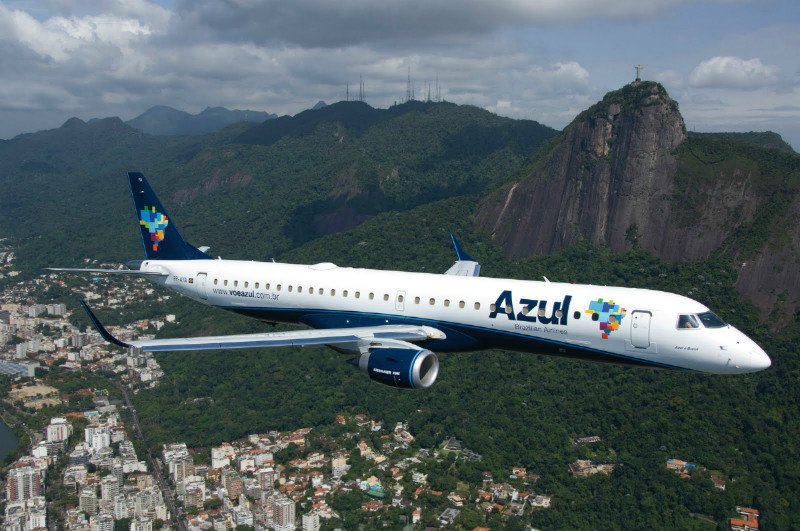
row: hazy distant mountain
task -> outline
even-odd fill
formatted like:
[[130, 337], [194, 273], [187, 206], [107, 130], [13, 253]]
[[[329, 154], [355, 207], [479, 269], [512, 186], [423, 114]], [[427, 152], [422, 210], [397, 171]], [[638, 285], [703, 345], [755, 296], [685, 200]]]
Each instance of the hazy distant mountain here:
[[146, 133], [157, 135], [199, 135], [216, 131], [234, 123], [243, 122], [259, 123], [278, 116], [267, 112], [248, 110], [230, 110], [223, 107], [209, 107], [195, 115], [166, 106], [154, 106], [135, 118], [125, 123]]
[[320, 100], [313, 106], [311, 110], [317, 110], [323, 108], [327, 106], [327, 104], [325, 101], [321, 100]]

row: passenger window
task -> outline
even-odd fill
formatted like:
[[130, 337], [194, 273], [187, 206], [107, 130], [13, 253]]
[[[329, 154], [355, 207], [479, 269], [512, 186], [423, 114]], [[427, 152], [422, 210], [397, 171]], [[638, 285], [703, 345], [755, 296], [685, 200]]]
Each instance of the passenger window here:
[[696, 329], [700, 327], [699, 323], [697, 319], [694, 315], [688, 314], [679, 315], [678, 324], [678, 329]]
[[268, 290], [270, 289], [270, 283], [265, 283], [265, 289]]
[[480, 308], [480, 304], [479, 302], [475, 302], [474, 304], [474, 308], [475, 310], [479, 310]]
[[404, 302], [404, 297], [401, 293], [401, 295], [398, 295], [397, 299], [400, 303]]
[[348, 295], [348, 290], [344, 290], [343, 293], [343, 297], [347, 297]]
[[356, 291], [355, 294], [355, 298], [359, 299], [360, 297], [360, 291]]
[[545, 315], [545, 308], [540, 307], [537, 312], [539, 317], [544, 317]]
[[509, 315], [511, 314], [513, 309], [512, 308], [511, 306], [507, 306], [505, 309], [505, 313], [509, 314]]
[[247, 288], [248, 288], [249, 284], [249, 282], [247, 281], [244, 282], [244, 287]]
[[255, 289], [259, 289], [259, 287], [260, 283], [258, 282], [256, 282], [255, 285]]
[[224, 286], [227, 286], [228, 284], [228, 280], [226, 280], [228, 279], [224, 280]]
[[294, 286], [290, 285], [288, 287], [288, 292], [292, 292], [293, 291], [293, 287]]
[[522, 314], [527, 316], [529, 314], [530, 310], [529, 306], [528, 305], [524, 305], [521, 310], [521, 312]]
[[463, 309], [464, 307], [465, 309], [465, 300], [464, 302], [463, 300], [459, 302], [459, 308]]
[[313, 287], [309, 287], [309, 294], [314, 294], [314, 289]]
[[490, 303], [490, 311], [492, 312], [496, 312], [496, 304], [492, 303], [491, 305]]
[[444, 305], [445, 307], [449, 307], [450, 303], [449, 299], [445, 299], [444, 301]]
[[430, 298], [429, 301], [429, 305], [433, 305], [435, 304], [435, 300], [434, 298]]
[[298, 293], [302, 293], [302, 288], [303, 290], [302, 286], [298, 286], [297, 291], [298, 289]]
[[276, 287], [277, 291], [281, 291], [281, 289], [282, 285], [280, 284], [279, 283]]
[[233, 287], [238, 287], [238, 280], [235, 280], [233, 285], [235, 286]]
[[388, 294], [384, 294], [384, 301], [388, 301], [389, 300], [389, 296]]
[[331, 289], [330, 292], [331, 296], [335, 296], [336, 292], [336, 290], [335, 289]]
[[418, 295], [414, 300], [415, 304], [419, 304], [420, 302], [420, 298]]
[[214, 281], [214, 285], [217, 285], [218, 283], [218, 279], [215, 278]]
[[369, 300], [373, 300], [374, 298], [374, 293], [370, 292], [372, 293], [369, 293]]
[[319, 293], [320, 295], [324, 295], [324, 288], [319, 288]]
[[555, 314], [556, 318], [561, 319], [563, 315], [563, 312], [560, 310], [556, 310]]

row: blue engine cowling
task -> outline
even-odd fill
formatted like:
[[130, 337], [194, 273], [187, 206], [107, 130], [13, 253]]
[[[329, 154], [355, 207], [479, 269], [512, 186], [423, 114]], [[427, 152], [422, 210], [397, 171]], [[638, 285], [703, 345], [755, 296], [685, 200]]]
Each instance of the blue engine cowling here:
[[407, 389], [427, 389], [434, 383], [438, 375], [439, 363], [437, 356], [431, 351], [424, 349], [413, 349], [382, 347], [376, 347], [361, 355], [358, 361], [358, 367], [368, 375], [370, 379], [389, 386]]

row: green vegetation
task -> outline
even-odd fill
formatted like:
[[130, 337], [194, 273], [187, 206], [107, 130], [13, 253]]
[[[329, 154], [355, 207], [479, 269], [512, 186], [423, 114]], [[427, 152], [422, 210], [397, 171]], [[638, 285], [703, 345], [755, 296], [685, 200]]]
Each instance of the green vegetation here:
[[793, 153], [795, 152], [791, 146], [781, 138], [780, 134], [770, 131], [765, 132], [722, 133], [698, 133], [690, 132], [688, 136], [696, 138], [708, 138], [719, 139], [739, 143], [751, 144], [766, 148], [776, 149]]
[[776, 243], [785, 240], [792, 225], [786, 222], [789, 210], [800, 188], [800, 158], [793, 152], [763, 148], [753, 143], [742, 142], [728, 135], [693, 135], [677, 149], [680, 163], [676, 179], [673, 203], [680, 206], [675, 215], [683, 225], [689, 226], [703, 217], [702, 206], [708, 203], [708, 196], [716, 189], [743, 190], [748, 196], [761, 203], [755, 211], [755, 215], [751, 222], [742, 223], [741, 212], [734, 212], [727, 224], [738, 227], [724, 245], [724, 252], [735, 257], [750, 257], [767, 242]]
[[[0, 145], [0, 206], [5, 214], [0, 221], [0, 233], [11, 238], [24, 274], [29, 275], [54, 264], [76, 265], [85, 257], [111, 260], [142, 255], [137, 226], [133, 223], [124, 172], [136, 168], [147, 174], [186, 238], [228, 258], [269, 259], [318, 236], [347, 229], [385, 210], [406, 210], [443, 198], [479, 194], [516, 175], [538, 148], [557, 132], [535, 122], [502, 118], [479, 108], [442, 103], [411, 103], [380, 111], [358, 102], [345, 102], [290, 118], [279, 118], [255, 127], [239, 124], [210, 135], [195, 137], [157, 137], [144, 134], [115, 119], [70, 123], [59, 129], [23, 136]], [[256, 133], [272, 127], [268, 140]]]
[[611, 105], [619, 105], [622, 111], [654, 104], [659, 101], [669, 100], [673, 111], [678, 112], [678, 103], [670, 99], [664, 87], [660, 83], [649, 81], [637, 83], [630, 83], [617, 90], [606, 93], [602, 100], [579, 114], [573, 121], [572, 124], [580, 123], [585, 121], [608, 116], [608, 110]]

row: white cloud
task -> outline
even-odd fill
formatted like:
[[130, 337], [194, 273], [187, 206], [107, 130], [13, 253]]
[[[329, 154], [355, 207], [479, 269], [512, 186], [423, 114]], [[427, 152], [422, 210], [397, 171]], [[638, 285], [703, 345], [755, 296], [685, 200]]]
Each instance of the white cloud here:
[[578, 63], [574, 62], [556, 63], [547, 68], [536, 66], [531, 69], [530, 74], [534, 91], [550, 94], [556, 92], [560, 93], [583, 92], [588, 88], [589, 78], [589, 72]]
[[694, 87], [713, 88], [753, 89], [774, 84], [779, 80], [779, 67], [772, 65], [764, 65], [759, 58], [755, 58], [747, 60], [731, 56], [716, 56], [702, 62], [696, 66], [689, 76], [689, 84]]
[[684, 75], [674, 70], [667, 70], [656, 73], [653, 77], [653, 79], [661, 83], [669, 92], [683, 88], [685, 84], [685, 80]]
[[[626, 80], [614, 76], [616, 65], [603, 64], [596, 56], [609, 56], [594, 39], [589, 45], [580, 32], [598, 19], [611, 29], [649, 18], [647, 24], [657, 24], [653, 17], [695, 0], [466, 0], [457, 3], [450, 0], [344, 0], [295, 0], [289, 4], [281, 0], [176, 0], [165, 7], [147, 0], [0, 0], [0, 69], [4, 81], [0, 86], [0, 138], [46, 124], [57, 126], [72, 114], [84, 118], [118, 115], [127, 120], [158, 103], [194, 112], [216, 105], [293, 114], [322, 99], [329, 102], [344, 98], [347, 81], [353, 95], [363, 74], [368, 104], [384, 107], [404, 98], [409, 65], [418, 98], [424, 98], [438, 75], [443, 97], [451, 102], [477, 105], [507, 116], [536, 119], [548, 125], [562, 127], [581, 111]], [[786, 106], [798, 103], [791, 91], [791, 66], [768, 50], [784, 47], [792, 58], [794, 27], [779, 34], [772, 30], [773, 44], [747, 52], [728, 43], [718, 46], [730, 55], [761, 58], [715, 57], [701, 63], [687, 76], [700, 57], [684, 58], [678, 66], [666, 56], [655, 79], [661, 80], [699, 124], [713, 124], [716, 118], [730, 113], [754, 121], [756, 114], [732, 113], [731, 109], [765, 107], [752, 101], [766, 91], [789, 90], [774, 101]], [[719, 93], [734, 93], [744, 99], [711, 104], [709, 98], [719, 101]], [[552, 39], [552, 28], [563, 29], [563, 40]], [[747, 41], [766, 43], [768, 39], [760, 33]], [[764, 90], [727, 90], [715, 87], [752, 89], [772, 83]]]

